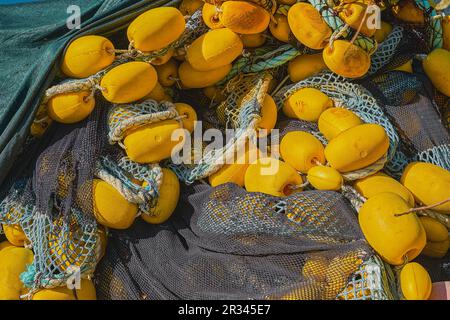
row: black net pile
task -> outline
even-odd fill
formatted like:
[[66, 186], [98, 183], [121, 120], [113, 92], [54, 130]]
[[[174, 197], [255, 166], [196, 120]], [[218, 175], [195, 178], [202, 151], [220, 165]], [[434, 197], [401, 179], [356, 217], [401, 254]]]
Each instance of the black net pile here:
[[370, 258], [373, 254], [363, 237], [358, 225], [355, 212], [343, 196], [335, 192], [308, 191], [292, 195], [282, 200], [260, 193], [249, 193], [234, 184], [226, 184], [213, 188], [203, 185], [197, 185], [189, 197], [181, 200], [176, 212], [169, 222], [161, 225], [149, 225], [139, 222], [127, 231], [112, 231], [106, 255], [97, 268], [96, 276], [99, 298], [107, 299], [335, 299], [364, 261]]
[[34, 262], [23, 276], [24, 283], [31, 288], [52, 287], [64, 283], [78, 268], [82, 274], [87, 275], [92, 273], [97, 262], [96, 249], [99, 244], [97, 226], [93, 215], [92, 182], [94, 177], [96, 160], [105, 149], [106, 137], [106, 117], [107, 105], [98, 105], [92, 114], [84, 121], [79, 123], [76, 127], [56, 124], [52, 135], [40, 142], [36, 142], [34, 153], [23, 152], [22, 158], [30, 160], [22, 171], [12, 172], [9, 181], [14, 182], [4, 184], [2, 192], [5, 196], [0, 205], [2, 224], [17, 224], [23, 229], [35, 254]]
[[423, 161], [433, 163], [442, 167], [448, 170], [450, 169], [450, 138], [448, 130], [442, 120], [439, 108], [434, 99], [434, 93], [428, 80], [419, 72], [412, 74], [400, 71], [390, 71], [372, 78], [364, 84], [375, 96], [395, 127], [401, 138], [400, 150], [407, 161]]

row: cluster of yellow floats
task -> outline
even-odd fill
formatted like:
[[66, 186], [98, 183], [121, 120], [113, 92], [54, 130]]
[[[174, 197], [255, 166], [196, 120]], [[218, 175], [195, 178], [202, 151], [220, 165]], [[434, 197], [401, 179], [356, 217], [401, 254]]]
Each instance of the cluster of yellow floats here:
[[[135, 49], [145, 53], [165, 48], [178, 39], [185, 29], [185, 17], [201, 8], [204, 21], [210, 30], [196, 39], [181, 53], [170, 50], [163, 56], [148, 63], [139, 61], [123, 63], [108, 70], [100, 80], [101, 93], [107, 101], [117, 104], [130, 103], [150, 98], [159, 101], [172, 101], [165, 88], [178, 84], [182, 88], [201, 88], [206, 96], [217, 101], [226, 99], [214, 85], [227, 75], [236, 59], [242, 55], [243, 49], [262, 46], [266, 40], [266, 29], [279, 41], [287, 42], [293, 37], [306, 46], [323, 52], [301, 55], [289, 62], [288, 72], [292, 82], [300, 81], [326, 68], [349, 79], [365, 75], [370, 66], [370, 58], [367, 52], [347, 40], [336, 40], [331, 47], [329, 41], [332, 31], [317, 10], [310, 4], [293, 0], [278, 0], [279, 4], [291, 5], [287, 15], [268, 12], [256, 3], [244, 1], [228, 1], [215, 5], [198, 0], [183, 0], [179, 8], [163, 7], [149, 10], [132, 21], [127, 30], [128, 39]], [[376, 124], [365, 123], [352, 111], [334, 106], [333, 100], [319, 90], [312, 88], [302, 88], [285, 100], [282, 112], [287, 116], [317, 123], [320, 131], [329, 142], [325, 147], [314, 135], [296, 130], [285, 135], [280, 143], [281, 160], [273, 158], [259, 158], [250, 163], [227, 164], [208, 178], [212, 187], [231, 181], [251, 191], [282, 197], [301, 191], [306, 180], [317, 190], [340, 190], [344, 183], [343, 174], [368, 167], [382, 158], [388, 152], [389, 140], [384, 128]], [[387, 263], [403, 267], [400, 276], [402, 294], [407, 299], [427, 299], [431, 291], [431, 281], [426, 269], [411, 260], [422, 254], [433, 257], [443, 257], [449, 248], [450, 242], [446, 226], [431, 217], [420, 217], [410, 210], [419, 205], [431, 206], [450, 198], [450, 172], [433, 164], [417, 162], [408, 165], [399, 181], [381, 172], [355, 181], [352, 186], [366, 199], [359, 212], [359, 223], [368, 242]], [[108, 67], [115, 61], [116, 49], [111, 41], [101, 35], [82, 36], [69, 44], [62, 59], [61, 70], [69, 78], [86, 78]], [[171, 133], [181, 126], [177, 120], [167, 120], [140, 126], [126, 132], [123, 141], [128, 158], [139, 163], [156, 163], [169, 157], [175, 142], [171, 141]], [[16, 299], [25, 292], [18, 276], [33, 259], [32, 251], [23, 247], [28, 241], [20, 228], [4, 225], [7, 242], [0, 243], [0, 298]], [[139, 208], [128, 201], [107, 182], [95, 178], [93, 185], [95, 215], [99, 224], [108, 228], [125, 229], [131, 226]], [[48, 115], [54, 121], [69, 124], [84, 120], [95, 107], [95, 99], [90, 91], [58, 94], [47, 103]], [[438, 90], [450, 97], [450, 23], [448, 17], [443, 20], [444, 48], [434, 50], [423, 61], [424, 70]], [[177, 177], [171, 170], [165, 168], [159, 199], [152, 216], [140, 216], [149, 223], [162, 223], [168, 219], [177, 205], [180, 189]], [[367, 3], [363, 0], [347, 3], [340, 17], [354, 29], [361, 25]], [[277, 108], [271, 96], [267, 94], [262, 107], [262, 117], [259, 126], [270, 131], [274, 128], [277, 118]], [[424, 23], [424, 14], [410, 1], [403, 1], [395, 17], [410, 22]], [[74, 299], [74, 292], [64, 287], [53, 289], [44, 289], [35, 293], [32, 299]], [[192, 107], [183, 103], [175, 103], [178, 113], [184, 115], [182, 126], [192, 132], [197, 115]], [[382, 42], [393, 29], [389, 23], [383, 22], [380, 30], [361, 28], [361, 32]], [[95, 299], [95, 290], [90, 280], [84, 280], [82, 287], [77, 293], [78, 299]], [[450, 215], [450, 202], [432, 208], [438, 212]], [[261, 169], [275, 164], [277, 169], [269, 176], [261, 174]], [[304, 266], [304, 272], [314, 275], [314, 264]], [[106, 248], [106, 237], [102, 236], [102, 248]], [[406, 64], [400, 68], [407, 71], [411, 68]]]

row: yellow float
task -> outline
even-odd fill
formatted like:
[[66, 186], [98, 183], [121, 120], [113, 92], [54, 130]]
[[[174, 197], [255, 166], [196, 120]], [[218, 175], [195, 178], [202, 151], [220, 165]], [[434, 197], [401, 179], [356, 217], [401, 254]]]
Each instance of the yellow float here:
[[422, 64], [425, 72], [435, 87], [446, 96], [450, 97], [450, 51], [444, 50], [446, 49], [437, 48], [430, 53], [423, 61]]
[[283, 107], [283, 111], [286, 115], [290, 116], [294, 115], [294, 118], [296, 118], [307, 121], [317, 121], [323, 111], [333, 106], [333, 101], [328, 96], [316, 88], [302, 88], [298, 90], [288, 97], [285, 101]]
[[115, 188], [106, 182], [99, 179], [94, 179], [92, 187], [93, 192], [94, 212], [95, 219], [102, 225], [114, 229], [127, 229], [133, 224], [138, 212], [138, 208], [136, 204], [128, 202]]
[[288, 14], [288, 22], [291, 30], [296, 39], [307, 47], [318, 50], [324, 48], [327, 44], [332, 34], [332, 30], [327, 24], [319, 12], [309, 3], [299, 2], [290, 7]]
[[88, 36], [83, 36], [76, 39], [70, 43], [64, 54], [61, 67], [62, 72], [67, 76], [74, 78], [85, 78], [98, 72], [112, 64], [115, 58], [114, 47], [110, 40], [104, 37], [95, 35], [90, 35]]
[[[148, 223], [153, 224], [160, 224], [168, 220], [174, 211], [178, 203], [180, 192], [180, 186], [178, 178], [172, 170], [166, 168], [162, 168], [163, 178], [162, 183], [159, 190], [159, 196], [157, 200], [156, 206], [150, 210], [149, 214], [141, 214], [142, 219]], [[145, 187], [146, 183], [144, 182], [143, 186]]]
[[381, 193], [386, 192], [390, 192], [398, 194], [401, 197], [407, 202], [409, 206], [414, 207], [415, 202], [412, 193], [405, 187], [401, 183], [385, 174], [377, 172], [377, 173], [361, 179], [356, 180], [353, 186], [362, 196], [366, 198], [370, 198], [375, 195]]
[[245, 1], [226, 1], [221, 4], [219, 18], [223, 26], [239, 34], [253, 34], [260, 33], [267, 29], [270, 21], [270, 14], [263, 8], [254, 3]]
[[127, 30], [128, 41], [133, 42], [133, 46], [140, 51], [148, 52], [163, 49], [179, 38], [185, 29], [185, 20], [181, 12], [177, 8], [169, 7], [159, 7], [144, 12], [132, 21]]
[[134, 102], [142, 98], [151, 92], [154, 88], [158, 80], [157, 74], [154, 67], [149, 63], [135, 61], [137, 62], [128, 62], [115, 67], [106, 73], [101, 80], [100, 85], [103, 89], [102, 90], [103, 97], [110, 102], [115, 103], [127, 103]]
[[361, 124], [344, 131], [331, 140], [325, 148], [325, 157], [331, 166], [340, 172], [348, 172], [360, 169], [370, 165], [378, 160], [387, 153], [389, 146], [389, 139], [383, 127], [377, 124]]
[[402, 293], [405, 299], [410, 300], [427, 300], [431, 293], [432, 288], [432, 284], [431, 279], [428, 273], [420, 264], [413, 262], [405, 264], [402, 269], [400, 273], [400, 284]]
[[186, 88], [203, 88], [211, 86], [215, 84], [225, 78], [230, 71], [233, 65], [229, 64], [212, 70], [206, 71], [199, 71], [195, 69], [187, 62], [183, 62], [180, 66], [178, 70], [179, 77], [181, 82], [182, 86]]
[[221, 28], [212, 30], [204, 34], [198, 38], [188, 47], [187, 51], [186, 58], [189, 63], [195, 70], [202, 71], [209, 71], [228, 65], [236, 59], [242, 52], [243, 48], [243, 44], [239, 36], [228, 28]]
[[47, 104], [47, 110], [51, 119], [64, 124], [72, 124], [83, 120], [88, 117], [95, 107], [95, 100], [89, 91], [81, 91], [79, 92], [74, 92], [64, 93], [56, 95], [49, 100]]
[[291, 131], [283, 137], [280, 143], [280, 153], [285, 162], [297, 170], [303, 173], [306, 173], [314, 166], [325, 163], [324, 147], [320, 141], [310, 133], [302, 131]]
[[406, 261], [411, 261], [420, 254], [426, 243], [426, 236], [425, 231], [418, 217], [414, 213], [402, 214], [412, 209], [405, 200], [397, 194], [389, 192], [376, 194], [367, 200], [360, 208], [358, 218], [361, 229], [366, 239], [373, 249], [388, 263], [394, 265], [400, 265]]
[[[92, 281], [87, 279], [81, 279], [80, 284], [80, 288], [72, 290], [66, 286], [62, 286], [50, 289], [41, 289], [34, 293], [31, 300], [62, 300], [60, 301], [69, 300], [96, 300], [96, 292], [95, 287]], [[75, 295], [74, 291], [77, 293]]]
[[329, 140], [334, 138], [344, 131], [351, 128], [363, 123], [361, 119], [353, 112], [347, 109], [335, 107], [327, 109], [321, 113], [318, 122], [318, 127], [320, 132]]
[[0, 250], [0, 300], [19, 300], [21, 295], [26, 294], [28, 290], [23, 284], [20, 278], [20, 274], [24, 272], [28, 266], [33, 262], [34, 257], [33, 252], [29, 249], [18, 247], [8, 247]]
[[248, 192], [260, 192], [274, 196], [283, 197], [302, 190], [300, 186], [303, 182], [302, 177], [291, 166], [284, 162], [273, 158], [260, 158], [249, 166], [246, 171], [244, 180], [245, 182], [245, 187]]
[[304, 54], [300, 55], [293, 59], [289, 61], [288, 66], [288, 72], [291, 82], [297, 82], [303, 80], [318, 73], [323, 70], [328, 69], [323, 59], [322, 53], [317, 53], [315, 54]]
[[178, 120], [172, 119], [165, 120], [151, 123], [127, 130], [123, 142], [127, 154], [130, 159], [138, 163], [155, 163], [165, 159], [170, 158], [174, 148], [184, 140], [185, 136], [183, 136], [177, 140], [172, 138], [172, 135], [175, 130], [183, 128], [191, 132], [194, 130], [194, 122], [198, 119], [195, 110], [189, 105], [182, 103], [175, 103], [175, 107], [178, 113], [182, 118], [182, 127]]
[[323, 51], [323, 58], [325, 63], [330, 70], [344, 77], [351, 78], [358, 78], [364, 76], [368, 71], [371, 64], [371, 60], [369, 54], [359, 47], [346, 40], [337, 40], [333, 42], [331, 46], [329, 43]]
[[[406, 167], [401, 178], [401, 183], [410, 190], [419, 204], [429, 205], [433, 205], [450, 198], [450, 172], [434, 164], [422, 162], [413, 162]], [[450, 202], [448, 202], [433, 208], [433, 210], [450, 215]]]
[[325, 190], [336, 191], [340, 190], [343, 184], [343, 177], [338, 171], [331, 167], [323, 166], [314, 166], [309, 169], [307, 173], [307, 179], [314, 188], [318, 190]]

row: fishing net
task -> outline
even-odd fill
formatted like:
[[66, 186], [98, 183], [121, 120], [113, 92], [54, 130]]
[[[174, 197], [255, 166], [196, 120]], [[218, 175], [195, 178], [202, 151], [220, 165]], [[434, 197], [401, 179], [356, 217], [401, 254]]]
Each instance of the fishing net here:
[[[100, 179], [107, 182], [130, 202], [138, 205], [140, 214], [149, 214], [150, 209], [157, 203], [163, 173], [158, 165], [140, 165], [129, 160], [120, 149], [109, 146], [107, 138], [107, 122], [108, 112], [112, 107], [106, 103], [100, 103], [90, 116], [76, 127], [54, 124], [55, 133], [38, 156], [34, 165], [28, 173], [14, 183], [9, 190], [2, 190], [6, 195], [0, 204], [0, 223], [7, 225], [19, 225], [28, 239], [27, 244], [34, 251], [34, 261], [21, 276], [21, 280], [30, 290], [28, 297], [41, 288], [50, 288], [64, 285], [79, 276], [90, 279], [102, 254], [101, 231], [98, 227], [95, 217], [95, 203], [93, 199], [93, 179]], [[145, 186], [133, 183], [133, 179], [146, 183]]]
[[95, 162], [105, 142], [105, 132], [104, 117], [100, 106], [88, 118], [75, 128], [55, 124], [55, 134], [37, 159], [31, 172], [15, 182], [9, 190], [0, 205], [0, 223], [8, 225], [19, 225], [24, 232], [34, 253], [34, 261], [21, 276], [25, 285], [33, 290], [43, 287], [53, 287], [65, 284], [68, 279], [76, 273], [80, 273], [86, 278], [94, 272], [98, 257], [99, 236], [96, 222], [93, 215], [92, 182], [95, 171]]
[[354, 290], [361, 288], [369, 299], [393, 297], [384, 281], [388, 276], [384, 264], [376, 258], [361, 234], [354, 211], [343, 196], [335, 192], [312, 191], [297, 193], [282, 199], [259, 193], [249, 193], [234, 184], [226, 184], [213, 188], [203, 185], [196, 185], [190, 196], [181, 201], [172, 219], [163, 225], [147, 225], [139, 222], [128, 232], [112, 231], [106, 255], [98, 266], [96, 277], [100, 299], [109, 299], [322, 299], [351, 298], [347, 284], [353, 284]]
[[375, 77], [365, 83], [366, 87], [372, 91], [399, 134], [401, 138], [401, 142], [398, 153], [405, 159], [399, 168], [401, 170], [407, 162], [416, 161], [421, 161], [433, 163], [442, 167], [448, 170], [450, 169], [450, 138], [448, 130], [442, 122], [438, 107], [433, 98], [433, 90], [429, 82], [424, 76], [419, 73], [412, 74], [399, 71], [391, 71]]
[[[327, 71], [300, 82], [280, 88], [287, 79], [286, 63], [301, 54], [315, 52], [292, 40], [287, 45], [269, 37], [263, 47], [245, 51], [241, 58], [235, 61], [229, 74], [216, 85], [227, 98], [218, 104], [210, 103], [206, 112], [197, 112], [207, 127], [219, 129], [224, 135], [229, 128], [237, 131], [221, 149], [207, 150], [204, 144], [189, 146], [194, 156], [201, 151], [199, 158], [187, 163], [166, 162], [149, 165], [136, 164], [125, 156], [123, 142], [126, 131], [154, 122], [175, 119], [182, 123], [173, 103], [156, 101], [149, 99], [130, 104], [112, 105], [98, 97], [97, 106], [88, 119], [74, 126], [53, 124], [51, 134], [39, 143], [31, 138], [22, 155], [30, 166], [1, 187], [0, 224], [21, 226], [35, 255], [34, 261], [20, 277], [31, 290], [29, 296], [38, 288], [64, 285], [76, 272], [87, 278], [93, 277], [99, 299], [334, 299], [361, 300], [398, 299], [394, 272], [374, 252], [365, 240], [357, 221], [356, 211], [364, 200], [352, 189], [345, 186], [341, 192], [318, 191], [307, 185], [304, 191], [282, 198], [260, 193], [251, 193], [232, 183], [211, 188], [201, 181], [222, 168], [223, 161], [253, 136], [261, 117], [261, 108], [265, 95], [272, 92], [279, 108], [290, 94], [304, 87], [317, 88], [332, 98], [336, 106], [353, 110], [364, 122], [380, 124], [386, 130], [390, 143], [389, 151], [373, 165], [344, 175], [346, 181], [361, 178], [384, 168], [397, 177], [407, 162], [414, 160], [432, 162], [449, 169], [449, 137], [439, 120], [436, 95], [430, 91], [419, 76], [396, 72], [380, 73], [400, 65], [410, 58], [415, 37], [431, 42], [417, 48], [414, 54], [427, 52], [426, 45], [439, 46], [439, 31], [431, 18], [429, 25], [437, 37], [428, 37], [427, 28], [417, 34], [406, 26], [396, 26], [384, 42], [377, 46], [373, 39], [360, 34], [354, 39], [356, 44], [371, 54], [372, 65], [368, 77], [357, 84]], [[105, 180], [129, 202], [138, 205], [139, 214], [150, 214], [157, 203], [162, 179], [161, 165], [170, 167], [187, 186], [183, 186], [182, 197], [171, 220], [159, 225], [151, 225], [138, 218], [128, 230], [110, 230], [106, 254], [102, 259], [102, 242], [95, 214], [93, 195], [93, 179]], [[99, 96], [101, 77], [114, 66], [130, 61], [154, 61], [172, 50], [181, 55], [188, 44], [208, 30], [198, 9], [187, 21], [185, 31], [179, 39], [164, 49], [148, 54], [136, 50], [133, 44], [109, 67], [86, 79], [62, 82], [46, 91], [34, 124], [43, 130], [50, 125], [45, 108], [49, 98], [64, 92], [92, 91], [91, 97]], [[333, 30], [333, 39], [351, 39], [355, 34], [323, 0], [310, 0]], [[327, 145], [315, 123], [298, 120], [290, 120], [279, 125], [281, 137], [293, 130], [309, 131]], [[204, 103], [197, 99], [199, 91], [177, 88], [172, 94], [176, 99], [201, 108]], [[274, 1], [254, 0], [270, 12], [274, 13]], [[276, 79], [280, 87], [270, 88], [271, 79]], [[438, 106], [445, 108], [445, 99], [441, 99]], [[277, 9], [286, 13], [287, 7]], [[424, 212], [433, 217], [433, 211]]]

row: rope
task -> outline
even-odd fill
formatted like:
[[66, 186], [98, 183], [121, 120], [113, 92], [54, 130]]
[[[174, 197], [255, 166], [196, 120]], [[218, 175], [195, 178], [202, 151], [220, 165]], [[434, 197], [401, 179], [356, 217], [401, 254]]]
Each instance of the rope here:
[[433, 208], [446, 203], [450, 202], [450, 198], [444, 200], [431, 205], [414, 208], [412, 208], [405, 212], [394, 214], [395, 217], [399, 217], [405, 215], [415, 212], [432, 209]]
[[387, 161], [387, 154], [386, 154], [378, 160], [372, 164], [364, 168], [350, 172], [344, 173], [342, 173], [344, 180], [348, 181], [352, 181], [364, 178], [377, 172], [381, 170], [384, 166]]
[[[236, 63], [234, 63], [232, 68], [226, 77], [217, 84], [219, 86], [223, 85], [240, 73], [255, 73], [260, 72], [266, 70], [275, 68], [285, 64], [299, 55], [300, 51], [291, 45], [287, 44], [282, 46], [274, 51], [270, 51], [258, 56], [249, 56], [240, 58]], [[280, 53], [282, 54], [274, 56], [275, 54]], [[260, 60], [259, 63], [255, 61]]]
[[305, 182], [301, 184], [297, 185], [288, 185], [287, 187], [292, 190], [297, 190], [305, 187], [311, 183], [307, 180], [305, 180]]
[[329, 46], [333, 51], [333, 45], [334, 41], [335, 41], [346, 34], [348, 29], [349, 29], [349, 25], [347, 24], [346, 23], [343, 27], [335, 30], [330, 38], [329, 42]]

